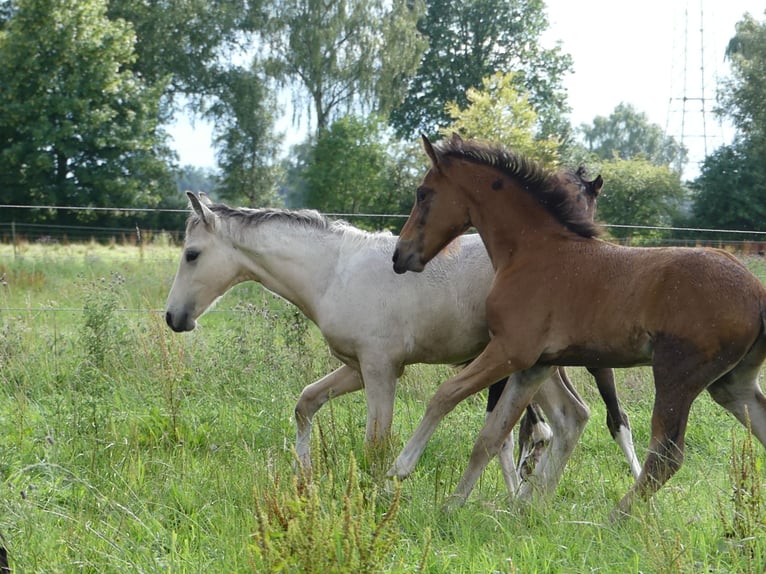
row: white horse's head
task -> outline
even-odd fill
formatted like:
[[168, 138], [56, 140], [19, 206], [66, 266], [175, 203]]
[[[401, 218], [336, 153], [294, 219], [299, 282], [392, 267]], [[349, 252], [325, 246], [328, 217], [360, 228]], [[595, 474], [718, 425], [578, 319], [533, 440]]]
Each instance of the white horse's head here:
[[210, 200], [203, 194], [197, 196], [191, 192], [187, 192], [193, 212], [187, 223], [183, 254], [166, 304], [165, 319], [170, 328], [177, 332], [191, 331], [195, 328], [197, 318], [231, 287], [243, 280], [237, 250], [220, 232], [221, 222], [218, 216], [208, 207]]

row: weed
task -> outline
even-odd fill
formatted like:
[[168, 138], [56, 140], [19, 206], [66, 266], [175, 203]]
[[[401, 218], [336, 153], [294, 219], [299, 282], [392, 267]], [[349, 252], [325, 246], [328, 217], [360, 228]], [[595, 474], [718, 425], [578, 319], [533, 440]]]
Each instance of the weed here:
[[119, 347], [121, 330], [115, 325], [115, 315], [118, 308], [119, 290], [125, 283], [125, 279], [118, 273], [112, 271], [110, 279], [102, 278], [95, 284], [86, 285], [83, 308], [83, 324], [80, 338], [87, 358], [95, 367], [100, 369], [105, 366], [107, 357]]
[[331, 472], [324, 481], [303, 482], [294, 477], [287, 491], [278, 484], [278, 477], [274, 482], [274, 488], [265, 494], [263, 502], [260, 495], [255, 497], [255, 507], [257, 526], [252, 547], [256, 568], [258, 572], [343, 573], [365, 573], [378, 572], [390, 566], [390, 553], [398, 538], [396, 519], [399, 510], [400, 490], [398, 486], [386, 511], [380, 514], [375, 491], [364, 493], [360, 487], [357, 477], [358, 470], [352, 454], [349, 463], [344, 491], [340, 503], [332, 493], [337, 485]]

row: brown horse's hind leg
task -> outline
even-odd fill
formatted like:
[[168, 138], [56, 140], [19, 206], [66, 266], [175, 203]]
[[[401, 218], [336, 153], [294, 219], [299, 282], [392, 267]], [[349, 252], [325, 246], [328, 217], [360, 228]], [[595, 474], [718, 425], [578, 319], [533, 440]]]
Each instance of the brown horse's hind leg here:
[[743, 425], [750, 427], [753, 433], [764, 446], [766, 446], [766, 399], [758, 384], [758, 375], [763, 362], [766, 357], [766, 337], [762, 336], [745, 357], [737, 366], [710, 386], [708, 390], [714, 400], [733, 414]]
[[631, 430], [627, 416], [621, 407], [617, 395], [613, 370], [606, 368], [588, 368], [589, 373], [594, 377], [600, 394], [607, 410], [607, 426], [612, 437], [624, 453], [635, 479], [639, 477], [641, 466], [636, 454]]
[[647, 455], [640, 474], [630, 491], [622, 498], [612, 514], [612, 518], [629, 513], [635, 498], [649, 499], [680, 468], [684, 458], [684, 437], [690, 409], [694, 400], [711, 382], [719, 378], [733, 361], [723, 352], [713, 361], [707, 361], [698, 350], [679, 338], [658, 337], [654, 346], [653, 369], [656, 393], [652, 417], [652, 435]]

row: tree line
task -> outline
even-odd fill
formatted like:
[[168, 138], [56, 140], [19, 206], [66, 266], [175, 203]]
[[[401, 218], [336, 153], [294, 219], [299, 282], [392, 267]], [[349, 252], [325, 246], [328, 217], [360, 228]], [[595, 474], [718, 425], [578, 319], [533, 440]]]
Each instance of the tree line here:
[[[761, 159], [766, 148], [766, 117], [761, 96], [766, 79], [766, 23], [744, 14], [733, 33], [726, 52], [732, 75], [718, 86], [718, 113], [735, 123], [736, 139], [707, 156], [695, 181], [681, 180], [687, 150], [632, 105], [622, 104], [586, 125], [572, 126], [563, 80], [575, 64], [559, 45], [545, 46], [540, 39], [549, 26], [543, 0], [129, 0], [0, 0], [0, 204], [184, 208], [184, 190], [204, 191], [233, 205], [311, 207], [327, 212], [405, 214], [426, 164], [417, 146], [419, 132], [434, 137], [452, 132], [498, 141], [551, 165], [585, 165], [591, 173], [602, 173], [607, 183], [599, 207], [599, 218], [610, 223], [688, 226], [755, 230], [763, 228], [766, 191]], [[178, 164], [165, 132], [175, 113], [191, 113], [213, 122], [218, 169], [212, 172]], [[106, 211], [22, 210], [0, 210], [0, 221], [17, 221], [179, 228], [183, 218], [163, 212], [129, 216]], [[286, 93], [294, 113], [312, 126], [304, 141], [283, 152], [283, 137], [274, 126]], [[612, 230], [612, 235], [654, 239], [660, 231]], [[401, 220], [383, 217], [368, 222], [369, 227], [397, 229]]]

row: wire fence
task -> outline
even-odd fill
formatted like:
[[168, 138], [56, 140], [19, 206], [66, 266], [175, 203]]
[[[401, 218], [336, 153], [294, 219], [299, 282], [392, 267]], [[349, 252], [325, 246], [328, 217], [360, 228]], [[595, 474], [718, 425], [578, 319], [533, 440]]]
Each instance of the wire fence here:
[[[120, 227], [32, 223], [7, 221], [0, 223], [0, 244], [16, 246], [25, 243], [51, 245], [84, 242], [112, 243], [138, 246], [160, 241], [164, 244], [178, 245], [182, 243], [184, 230], [180, 224], [178, 229], [157, 229], [136, 227]], [[633, 225], [603, 223], [605, 229], [628, 230], [657, 235], [648, 242], [657, 245], [708, 245], [727, 248], [746, 255], [766, 256], [766, 231]], [[133, 213], [167, 213], [180, 215], [184, 221], [189, 209], [147, 208], [100, 208], [77, 206], [44, 206], [0, 205], [0, 210], [57, 210], [78, 212], [97, 211], [108, 211], [127, 216]], [[45, 306], [0, 307], [0, 313], [82, 313], [84, 308]], [[327, 218], [342, 219], [351, 222], [387, 219], [405, 219], [407, 215], [397, 214], [340, 213], [323, 213]], [[162, 314], [165, 310], [157, 308], [117, 308], [116, 312], [131, 314]], [[241, 309], [219, 309], [210, 309], [210, 313], [246, 313], [250, 311]], [[0, 260], [16, 257], [15, 249], [12, 254], [0, 254]], [[5, 278], [0, 265], [0, 289], [5, 285]], [[143, 255], [143, 261], [161, 261]], [[72, 256], [61, 254], [54, 256], [64, 258]], [[161, 258], [162, 262], [168, 262], [171, 258]]]
[[[42, 244], [53, 244], [95, 241], [101, 243], [132, 245], [157, 241], [180, 245], [183, 240], [185, 218], [189, 213], [188, 209], [158, 208], [133, 208], [45, 205], [21, 205], [5, 204], [0, 206], [0, 211], [13, 210], [86, 213], [108, 212], [119, 215], [122, 220], [127, 220], [131, 215], [166, 214], [176, 216], [174, 228], [161, 228], [143, 227], [138, 224], [131, 226], [95, 226], [52, 223], [29, 223], [22, 221], [0, 221], [0, 243], [17, 245], [23, 242]], [[628, 244], [639, 242], [643, 245], [705, 245], [729, 248], [739, 252], [766, 254], [766, 231], [620, 224], [606, 223], [601, 224], [608, 232], [612, 229], [613, 240]], [[367, 226], [372, 222], [398, 220], [403, 222], [408, 215], [401, 214], [336, 213], [328, 212], [324, 216]]]

